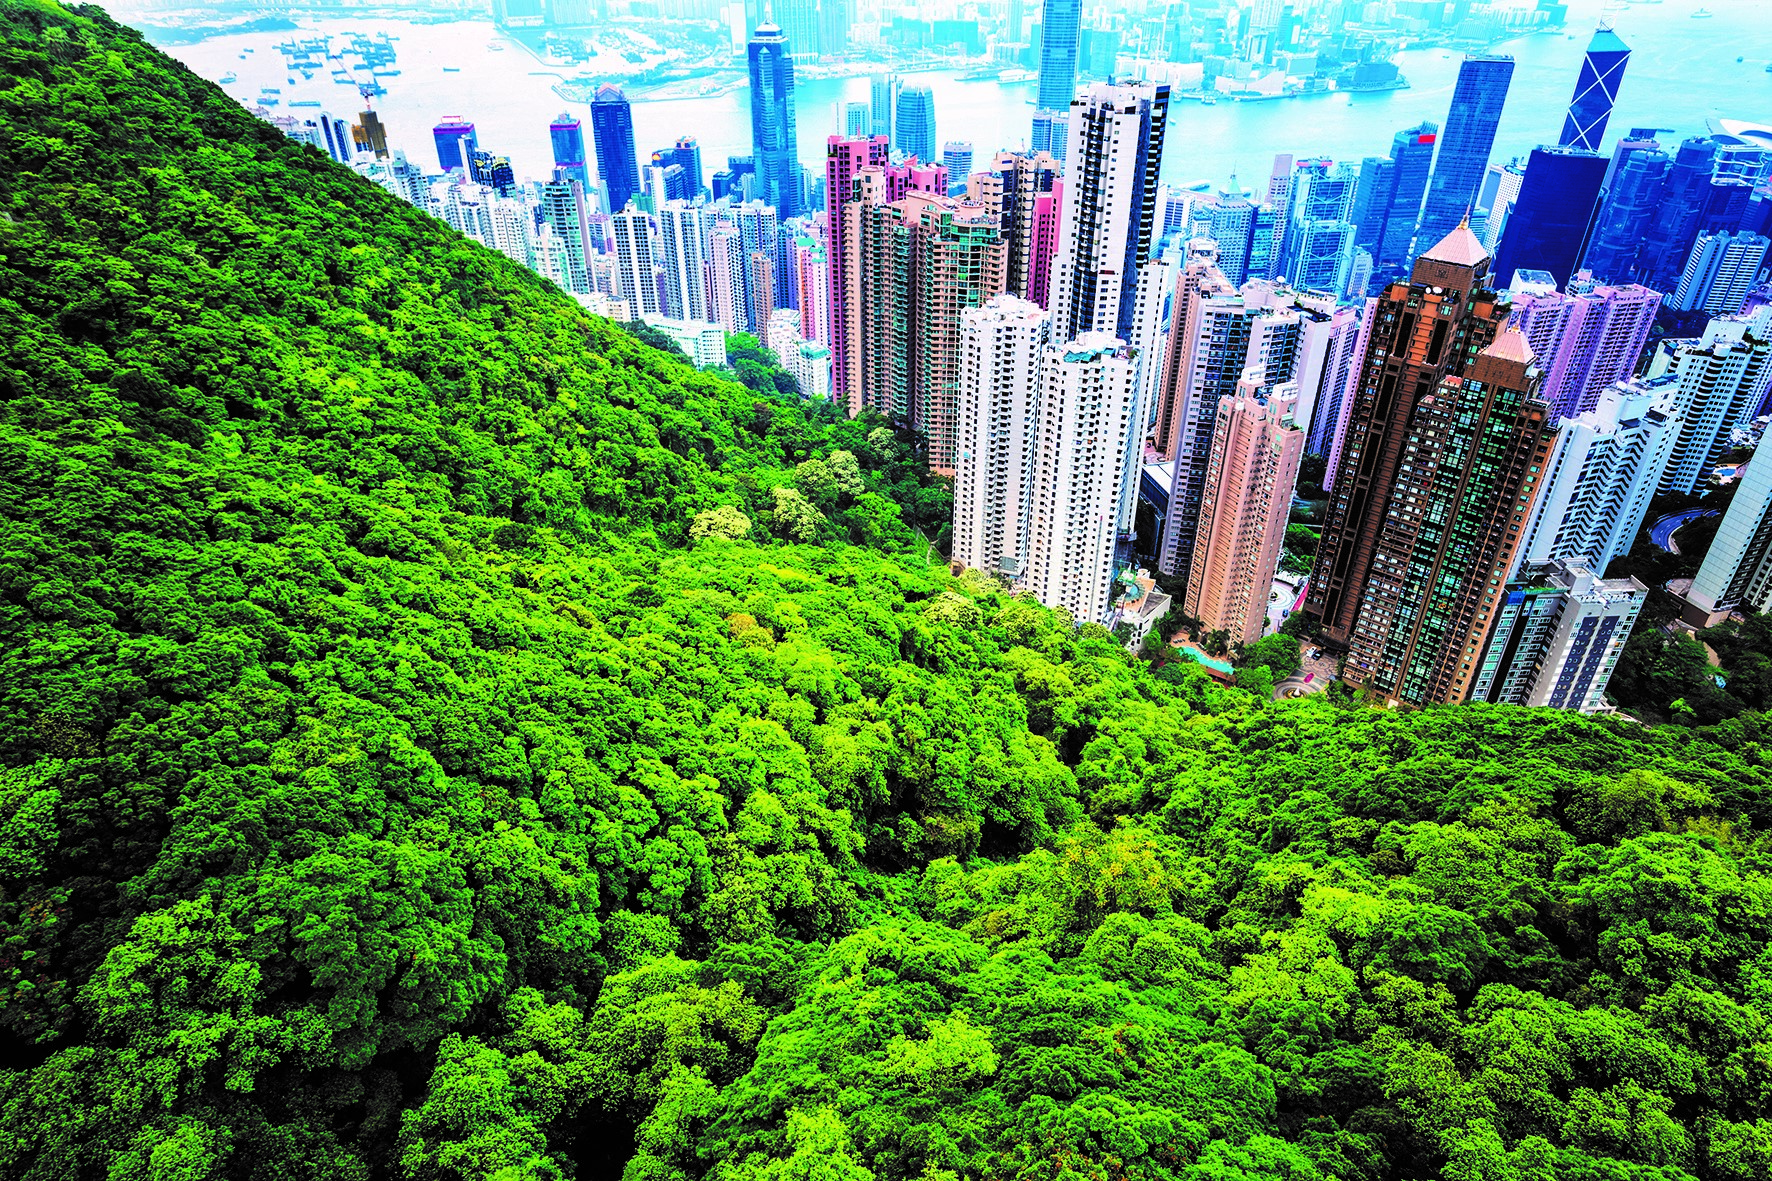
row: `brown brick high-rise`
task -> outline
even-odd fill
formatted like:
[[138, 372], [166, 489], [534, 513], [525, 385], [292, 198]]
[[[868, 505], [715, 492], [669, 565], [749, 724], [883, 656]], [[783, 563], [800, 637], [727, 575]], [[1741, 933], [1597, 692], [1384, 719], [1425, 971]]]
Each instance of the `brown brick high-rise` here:
[[1509, 306], [1489, 285], [1489, 257], [1463, 224], [1416, 261], [1410, 284], [1392, 284], [1380, 297], [1304, 611], [1324, 626], [1332, 645], [1346, 650], [1345, 679], [1398, 700], [1420, 703], [1460, 700], [1466, 695], [1528, 512], [1543, 481], [1543, 462], [1552, 432], [1547, 408], [1536, 396], [1542, 377], [1519, 333], [1503, 332]]

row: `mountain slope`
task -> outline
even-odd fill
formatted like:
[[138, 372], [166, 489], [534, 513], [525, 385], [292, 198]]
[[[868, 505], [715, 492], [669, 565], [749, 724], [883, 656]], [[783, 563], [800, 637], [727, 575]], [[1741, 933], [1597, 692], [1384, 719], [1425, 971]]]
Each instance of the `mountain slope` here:
[[0, 0], [0, 1040], [0, 1175], [25, 1178], [626, 1178], [630, 1181], [967, 1178], [1750, 1178], [1772, 1171], [1767, 771], [1759, 716], [1692, 731], [1489, 707], [1393, 714], [1257, 701], [1186, 666], [1144, 667], [1107, 637], [923, 558], [943, 509], [906, 439], [879, 421], [841, 422], [655, 352], [527, 274], [264, 126], [97, 11]]

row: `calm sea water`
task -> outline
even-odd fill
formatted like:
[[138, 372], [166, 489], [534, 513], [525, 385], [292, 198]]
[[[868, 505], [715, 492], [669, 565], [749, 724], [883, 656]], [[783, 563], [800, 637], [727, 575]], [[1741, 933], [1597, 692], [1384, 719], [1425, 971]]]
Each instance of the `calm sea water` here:
[[[543, 177], [551, 166], [546, 124], [566, 105], [552, 90], [548, 68], [483, 20], [429, 26], [365, 17], [306, 22], [313, 32], [388, 32], [398, 38], [400, 76], [383, 80], [390, 93], [374, 101], [394, 146], [434, 167], [430, 128], [445, 115], [465, 115], [476, 123], [482, 145], [510, 154], [519, 176]], [[1407, 90], [1253, 103], [1175, 104], [1163, 167], [1165, 180], [1223, 182], [1232, 174], [1259, 188], [1276, 152], [1354, 160], [1387, 152], [1393, 131], [1426, 119], [1443, 125], [1461, 55], [1438, 49], [1402, 53], [1398, 63], [1413, 85]], [[1624, 5], [1612, 0], [1603, 11], [1634, 52], [1610, 131], [1613, 140], [1630, 127], [1659, 127], [1684, 135], [1702, 132], [1706, 118], [1719, 116], [1772, 123], [1772, 5], [1766, 0], [1704, 0], [1714, 18], [1692, 20], [1697, 0]], [[1600, 0], [1575, 0], [1566, 32], [1523, 37], [1495, 48], [1518, 61], [1496, 147], [1496, 159], [1522, 154], [1558, 136], [1590, 31], [1603, 9]], [[239, 78], [223, 89], [247, 101], [268, 86], [283, 90], [278, 113], [313, 115], [315, 108], [290, 108], [290, 101], [315, 98], [340, 115], [362, 108], [353, 88], [334, 84], [323, 70], [313, 81], [289, 83], [276, 47], [289, 33], [220, 37], [167, 50], [212, 81], [234, 71]], [[980, 159], [996, 148], [1021, 146], [1028, 135], [1033, 83], [962, 82], [953, 72], [916, 75], [936, 96], [939, 139], [970, 139]], [[642, 155], [687, 133], [699, 137], [710, 173], [725, 155], [749, 153], [749, 98], [743, 90], [707, 99], [634, 102], [636, 136]], [[804, 80], [796, 90], [801, 158], [821, 168], [825, 136], [837, 129], [843, 102], [868, 99], [868, 79]]]

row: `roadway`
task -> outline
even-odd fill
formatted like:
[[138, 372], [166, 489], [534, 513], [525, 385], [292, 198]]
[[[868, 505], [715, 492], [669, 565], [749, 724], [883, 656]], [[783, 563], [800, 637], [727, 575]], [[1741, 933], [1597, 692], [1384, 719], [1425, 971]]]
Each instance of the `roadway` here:
[[1721, 515], [1718, 509], [1694, 508], [1660, 516], [1650, 525], [1650, 540], [1665, 552], [1676, 554], [1680, 552], [1677, 546], [1673, 542], [1673, 534], [1683, 526], [1698, 518]]

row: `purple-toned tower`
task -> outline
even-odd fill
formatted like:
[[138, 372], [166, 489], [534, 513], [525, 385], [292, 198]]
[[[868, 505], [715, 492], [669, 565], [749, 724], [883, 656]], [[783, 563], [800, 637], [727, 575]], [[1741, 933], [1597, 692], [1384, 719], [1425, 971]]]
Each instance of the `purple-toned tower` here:
[[1521, 272], [1526, 281], [1515, 286], [1510, 324], [1526, 337], [1546, 375], [1541, 395], [1556, 416], [1573, 417], [1596, 409], [1600, 393], [1617, 381], [1632, 377], [1663, 298], [1659, 293], [1639, 285], [1597, 285], [1586, 271], [1577, 273], [1560, 293], [1543, 273]]

